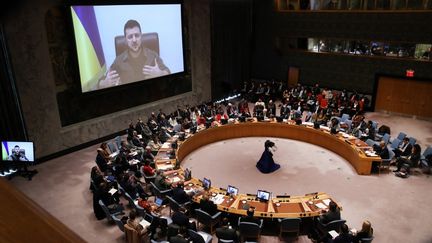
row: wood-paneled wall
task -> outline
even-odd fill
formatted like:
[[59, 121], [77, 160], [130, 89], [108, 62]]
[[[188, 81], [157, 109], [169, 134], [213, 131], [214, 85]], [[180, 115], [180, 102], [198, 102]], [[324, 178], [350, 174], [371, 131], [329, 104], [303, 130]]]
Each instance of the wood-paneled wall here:
[[432, 118], [432, 81], [425, 81], [421, 80], [386, 77], [384, 76], [379, 78], [376, 97], [375, 110], [378, 111], [387, 111], [404, 114], [427, 118]]
[[16, 243], [29, 242], [38, 242], [53, 243], [66, 242], [82, 243], [86, 242], [82, 238], [57, 219], [50, 214], [25, 195], [10, 184], [4, 179], [0, 179], [0, 219], [0, 242]]

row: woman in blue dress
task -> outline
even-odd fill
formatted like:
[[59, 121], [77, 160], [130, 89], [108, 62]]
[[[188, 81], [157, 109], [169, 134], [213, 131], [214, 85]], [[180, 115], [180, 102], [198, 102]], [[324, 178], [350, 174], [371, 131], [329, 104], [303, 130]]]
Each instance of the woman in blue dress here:
[[259, 161], [257, 162], [256, 167], [263, 173], [270, 173], [280, 168], [280, 165], [275, 163], [273, 159], [273, 156], [272, 151], [275, 151], [276, 147], [273, 141], [267, 140], [264, 145], [265, 145], [265, 149]]

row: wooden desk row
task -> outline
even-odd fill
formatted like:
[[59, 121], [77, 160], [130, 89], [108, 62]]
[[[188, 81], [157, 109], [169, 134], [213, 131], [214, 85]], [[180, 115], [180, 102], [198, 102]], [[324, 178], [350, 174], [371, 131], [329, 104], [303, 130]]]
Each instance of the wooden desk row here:
[[[201, 181], [195, 178], [184, 182], [184, 172], [182, 168], [174, 170], [177, 162], [181, 162], [188, 154], [205, 145], [228, 139], [244, 137], [277, 137], [297, 140], [317, 145], [333, 151], [349, 161], [360, 175], [370, 175], [373, 161], [379, 161], [379, 156], [372, 156], [365, 152], [372, 149], [364, 142], [345, 133], [330, 134], [327, 128], [315, 129], [310, 125], [295, 125], [291, 123], [259, 122], [250, 122], [229, 124], [207, 129], [201, 129], [195, 134], [186, 134], [186, 141], [179, 141], [175, 136], [162, 146], [155, 157], [156, 169], [165, 171], [168, 183], [184, 183], [186, 191], [193, 195], [194, 202], [199, 202], [204, 191]], [[278, 218], [311, 217], [320, 215], [322, 211], [328, 209], [328, 205], [332, 200], [337, 204], [330, 196], [323, 192], [308, 194], [301, 196], [292, 196], [284, 195], [273, 198], [266, 202], [258, 201], [255, 195], [245, 194], [240, 194], [232, 197], [228, 195], [225, 189], [214, 187], [210, 187], [210, 192], [220, 211], [241, 215], [246, 215], [246, 207], [255, 207], [255, 216], [265, 218]], [[175, 159], [170, 154], [172, 142], [178, 142]]]

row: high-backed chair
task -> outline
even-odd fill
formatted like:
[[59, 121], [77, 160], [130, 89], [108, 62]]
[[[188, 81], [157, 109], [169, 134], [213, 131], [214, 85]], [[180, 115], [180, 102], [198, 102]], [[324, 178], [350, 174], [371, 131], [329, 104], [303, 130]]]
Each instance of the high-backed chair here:
[[296, 237], [298, 237], [300, 229], [300, 225], [301, 219], [299, 218], [288, 218], [280, 219], [281, 218], [278, 219], [279, 225], [279, 237], [281, 241], [283, 240], [282, 236], [284, 232], [291, 233], [295, 233], [296, 235]]
[[123, 233], [125, 229], [124, 230], [124, 225], [120, 218], [114, 216], [113, 218], [112, 216], [112, 218], [118, 227]]
[[170, 215], [172, 215], [172, 211], [176, 211], [181, 208], [183, 208], [187, 209], [191, 203], [193, 201], [184, 202], [186, 203], [181, 204], [175, 200], [175, 199], [170, 196], [167, 195], [166, 198], [168, 198], [170, 209]]
[[325, 234], [330, 231], [333, 230], [339, 233], [342, 225], [346, 223], [346, 220], [342, 219], [338, 220], [334, 220], [329, 222], [325, 224], [319, 221], [318, 224], [319, 227], [318, 227], [321, 231], [321, 232]]
[[409, 137], [409, 142], [413, 147], [416, 143], [416, 138], [412, 137]]
[[[395, 139], [397, 139], [401, 142], [406, 136], [406, 133], [402, 132], [401, 131]], [[392, 139], [390, 142], [393, 143]]]
[[373, 241], [374, 237], [373, 236], [371, 237], [365, 238], [361, 238], [360, 241], [360, 243], [371, 243]]
[[199, 224], [202, 224], [210, 228], [210, 233], [213, 234], [214, 234], [214, 226], [218, 224], [220, 220], [221, 211], [216, 213], [217, 214], [211, 215], [204, 211], [200, 209], [195, 209], [195, 217], [197, 220], [198, 225], [197, 226], [199, 229]]
[[100, 200], [98, 202], [101, 207], [106, 215], [106, 217], [108, 221], [108, 222], [112, 223], [114, 220], [113, 218], [118, 215], [123, 213], [120, 211], [116, 211], [118, 212], [111, 213], [108, 208], [103, 202], [104, 201]]
[[168, 189], [162, 190], [156, 186], [153, 182], [150, 182], [150, 183], [152, 187], [152, 191], [154, 196], [165, 199], [167, 195], [169, 195], [171, 193], [172, 189]]
[[[145, 47], [150, 49], [154, 51], [159, 55], [159, 42], [158, 33], [154, 32], [149, 32], [151, 33], [143, 33], [142, 36], [142, 45]], [[125, 37], [122, 35], [115, 37], [115, 44], [116, 56], [117, 56], [121, 54], [125, 51], [127, 50], [127, 45]]]
[[207, 243], [212, 242], [212, 235], [209, 234], [205, 232], [201, 231], [195, 231], [191, 229], [188, 229], [188, 233], [190, 237], [190, 238], [193, 242], [194, 243]]
[[427, 156], [431, 156], [429, 155], [432, 154], [432, 146], [429, 145], [424, 151], [422, 155], [421, 156], [420, 162], [422, 169], [423, 167], [423, 172], [427, 173], [430, 172], [430, 166], [427, 159]]
[[242, 242], [246, 239], [250, 239], [252, 238], [257, 240], [258, 241], [261, 235], [261, 232], [263, 221], [261, 218], [260, 224], [255, 223], [251, 222], [240, 221], [240, 217], [239, 219], [239, 222], [238, 227], [239, 225], [239, 230], [241, 241]]
[[388, 149], [389, 153], [389, 158], [387, 159], [381, 159], [381, 161], [378, 166], [378, 174], [380, 174], [381, 169], [387, 169], [388, 172], [389, 170], [390, 164], [395, 155], [396, 154], [392, 151], [394, 150]]
[[400, 145], [401, 142], [402, 141], [397, 138], [396, 138], [394, 139], [393, 139], [390, 145], [390, 149], [392, 150], [398, 148], [399, 144]]

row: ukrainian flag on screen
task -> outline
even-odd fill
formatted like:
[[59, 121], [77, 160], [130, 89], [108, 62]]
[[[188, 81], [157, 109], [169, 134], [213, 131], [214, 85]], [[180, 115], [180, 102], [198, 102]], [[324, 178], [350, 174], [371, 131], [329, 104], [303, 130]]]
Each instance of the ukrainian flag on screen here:
[[94, 9], [93, 6], [72, 6], [72, 15], [77, 51], [80, 73], [81, 84], [83, 92], [90, 91], [96, 86], [99, 79], [103, 76], [106, 71], [106, 65], [99, 32]]
[[7, 160], [8, 158], [8, 151], [7, 142], [2, 142], [2, 160]]

